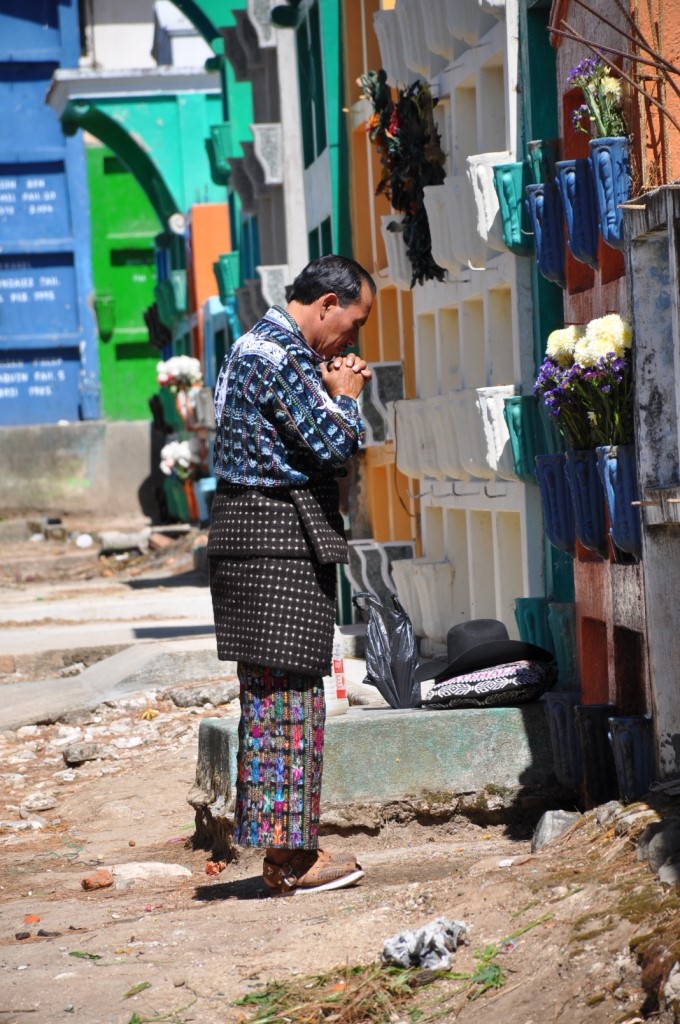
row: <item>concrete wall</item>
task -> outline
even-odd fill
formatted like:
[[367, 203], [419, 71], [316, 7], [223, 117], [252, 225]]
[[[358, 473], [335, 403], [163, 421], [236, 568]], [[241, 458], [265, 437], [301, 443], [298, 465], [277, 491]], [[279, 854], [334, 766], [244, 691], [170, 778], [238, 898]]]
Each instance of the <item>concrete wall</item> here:
[[0, 428], [0, 515], [12, 515], [30, 512], [108, 515], [154, 514], [155, 489], [159, 476], [155, 437], [150, 421], [106, 422], [101, 420], [60, 425], [13, 427]]

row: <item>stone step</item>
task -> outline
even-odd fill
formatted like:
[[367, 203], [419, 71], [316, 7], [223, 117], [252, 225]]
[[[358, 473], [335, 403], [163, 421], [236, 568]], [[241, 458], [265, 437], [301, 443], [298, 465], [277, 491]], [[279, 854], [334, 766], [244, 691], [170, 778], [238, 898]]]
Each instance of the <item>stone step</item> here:
[[[324, 753], [322, 808], [340, 809], [343, 820], [351, 825], [353, 808], [359, 808], [357, 820], [366, 820], [366, 805], [383, 805], [396, 801], [455, 806], [457, 798], [464, 794], [501, 793], [499, 807], [509, 806], [523, 795], [555, 790], [551, 745], [542, 702], [515, 707], [446, 711], [353, 707], [345, 714], [327, 720]], [[225, 819], [234, 793], [238, 744], [238, 720], [209, 718], [200, 725], [196, 785], [189, 800], [197, 810], [197, 831], [203, 838], [212, 831], [215, 841], [223, 841], [228, 830]]]

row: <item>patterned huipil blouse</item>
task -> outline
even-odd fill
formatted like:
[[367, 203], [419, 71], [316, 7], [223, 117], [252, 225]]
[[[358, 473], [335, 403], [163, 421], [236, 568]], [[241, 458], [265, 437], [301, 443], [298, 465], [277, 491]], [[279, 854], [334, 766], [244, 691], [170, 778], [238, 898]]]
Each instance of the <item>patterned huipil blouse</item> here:
[[219, 480], [213, 506], [208, 547], [218, 658], [318, 676], [328, 672], [332, 649], [335, 602], [336, 563], [347, 561], [347, 547], [338, 503], [337, 474], [363, 441], [364, 429], [356, 400], [346, 395], [331, 399], [323, 386], [319, 366], [323, 360], [310, 348], [293, 319], [276, 305], [247, 333], [238, 339], [226, 357], [216, 385], [215, 404], [217, 423], [214, 465]]
[[224, 362], [215, 388], [215, 405], [217, 428], [214, 462], [216, 476], [234, 484], [268, 488], [302, 486], [325, 477], [332, 477], [356, 452], [364, 439], [364, 428], [355, 399], [342, 394], [330, 399], [322, 383], [319, 366], [323, 360], [307, 343], [293, 319], [281, 308], [274, 305], [252, 329], [235, 342]]

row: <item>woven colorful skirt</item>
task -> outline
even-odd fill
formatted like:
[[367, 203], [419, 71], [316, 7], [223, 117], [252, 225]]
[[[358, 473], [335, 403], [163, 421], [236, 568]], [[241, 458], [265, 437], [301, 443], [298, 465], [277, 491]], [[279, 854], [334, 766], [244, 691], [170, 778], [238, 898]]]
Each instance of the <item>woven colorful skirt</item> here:
[[237, 773], [234, 841], [242, 846], [317, 849], [318, 838], [325, 716], [324, 688], [322, 678], [239, 662], [241, 711]]

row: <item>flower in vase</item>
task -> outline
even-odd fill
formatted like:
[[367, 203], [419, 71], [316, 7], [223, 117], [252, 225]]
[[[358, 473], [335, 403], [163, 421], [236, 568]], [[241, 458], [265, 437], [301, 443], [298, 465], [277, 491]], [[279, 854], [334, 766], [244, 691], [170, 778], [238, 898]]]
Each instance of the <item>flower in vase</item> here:
[[555, 330], [548, 336], [546, 355], [553, 361], [561, 366], [567, 366], [574, 361], [574, 350], [583, 333], [584, 328], [580, 325], [571, 325]]
[[548, 414], [555, 418], [558, 426], [570, 446], [580, 450], [603, 445], [624, 445], [633, 441], [633, 388], [630, 355], [633, 334], [627, 321], [615, 313], [590, 321], [585, 327], [573, 327], [554, 332], [548, 339], [548, 348], [534, 387], [534, 393], [542, 399]]
[[202, 372], [199, 360], [190, 356], [180, 355], [158, 363], [156, 369], [157, 381], [160, 386], [166, 386], [176, 390], [179, 387], [191, 387], [200, 385], [202, 381]]
[[574, 360], [584, 366], [594, 366], [601, 357], [611, 354], [620, 358], [624, 358], [632, 343], [632, 334], [629, 324], [619, 314], [610, 314], [603, 317], [597, 318], [589, 322], [582, 337], [576, 345], [574, 352]]
[[612, 69], [600, 58], [586, 58], [570, 70], [567, 79], [568, 85], [580, 87], [585, 102], [573, 110], [571, 116], [573, 128], [594, 137], [619, 137], [627, 135], [622, 109], [622, 91], [621, 80], [611, 73]]
[[174, 476], [180, 480], [184, 481], [193, 477], [201, 463], [200, 444], [199, 439], [192, 438], [191, 440], [177, 441], [171, 441], [162, 448], [160, 454], [160, 469], [166, 476]]

